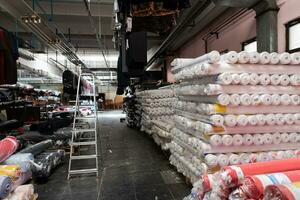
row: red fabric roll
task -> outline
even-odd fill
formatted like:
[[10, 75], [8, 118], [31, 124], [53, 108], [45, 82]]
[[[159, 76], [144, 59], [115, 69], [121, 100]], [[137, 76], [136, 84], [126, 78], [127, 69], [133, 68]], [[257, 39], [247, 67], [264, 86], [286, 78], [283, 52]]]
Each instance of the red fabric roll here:
[[0, 141], [0, 163], [4, 161], [12, 155], [17, 149], [19, 144], [16, 138], [11, 136], [9, 136], [4, 139]]
[[267, 186], [264, 193], [265, 193], [265, 195], [264, 200], [272, 200], [276, 199], [285, 200], [299, 200], [300, 198], [300, 182], [296, 182], [296, 183], [287, 184], [277, 185], [273, 185]]

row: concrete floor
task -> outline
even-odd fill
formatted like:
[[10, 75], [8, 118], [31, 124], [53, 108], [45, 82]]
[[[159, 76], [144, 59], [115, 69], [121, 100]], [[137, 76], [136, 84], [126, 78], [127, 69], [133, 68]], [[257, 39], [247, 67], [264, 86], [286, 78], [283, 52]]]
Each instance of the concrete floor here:
[[160, 149], [148, 135], [137, 130], [128, 128], [125, 123], [120, 123], [120, 118], [124, 117], [120, 111], [108, 111], [99, 114], [99, 132], [102, 149], [102, 162], [100, 165], [102, 169], [98, 179], [93, 176], [87, 177], [88, 176], [75, 177], [68, 181], [67, 178], [67, 161], [55, 171], [46, 183], [38, 183], [35, 185], [36, 191], [39, 195], [39, 200], [181, 200], [190, 192], [190, 188], [184, 183], [183, 179], [170, 165], [168, 159], [168, 155]]

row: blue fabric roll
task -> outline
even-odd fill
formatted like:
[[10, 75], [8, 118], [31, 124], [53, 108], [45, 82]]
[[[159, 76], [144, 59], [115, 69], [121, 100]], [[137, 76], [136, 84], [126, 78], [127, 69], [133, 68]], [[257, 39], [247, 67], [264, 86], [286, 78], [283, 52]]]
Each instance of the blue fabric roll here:
[[9, 194], [12, 186], [12, 182], [11, 178], [10, 178], [7, 176], [0, 175], [0, 199], [2, 199], [6, 198]]
[[31, 170], [31, 161], [34, 161], [34, 156], [30, 153], [18, 153], [9, 157], [3, 164], [8, 165], [19, 165], [20, 167], [22, 172], [24, 172], [30, 170]]

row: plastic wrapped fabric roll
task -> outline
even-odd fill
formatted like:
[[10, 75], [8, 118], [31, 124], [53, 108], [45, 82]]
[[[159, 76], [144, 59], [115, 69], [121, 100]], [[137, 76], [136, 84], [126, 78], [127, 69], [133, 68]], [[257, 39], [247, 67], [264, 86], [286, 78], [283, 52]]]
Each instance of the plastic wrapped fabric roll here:
[[280, 75], [280, 80], [279, 78], [280, 82], [280, 85], [285, 86], [289, 85], [290, 83], [290, 77], [288, 75], [284, 74], [282, 75]]
[[272, 102], [272, 105], [280, 105], [281, 103], [281, 99], [280, 95], [276, 94], [274, 94], [272, 95], [271, 96], [272, 101], [271, 99]]
[[20, 175], [20, 170], [19, 166], [15, 165], [0, 165], [0, 175], [2, 175], [9, 176], [12, 180], [16, 180]]
[[230, 95], [230, 104], [234, 105], [232, 106], [236, 106], [240, 105], [240, 96], [237, 94], [232, 94], [234, 95]]
[[11, 191], [14, 191], [17, 187], [26, 183], [27, 182], [32, 179], [32, 173], [30, 169], [29, 170], [21, 172], [20, 175], [20, 176], [17, 180], [13, 182], [13, 187], [12, 185]]
[[232, 84], [235, 84], [236, 85], [240, 83], [241, 79], [240, 80], [240, 75], [238, 74], [233, 74], [232, 77]]
[[260, 54], [260, 63], [263, 64], [269, 64], [270, 62], [271, 57], [269, 53], [267, 52], [263, 52], [261, 53]]
[[258, 120], [257, 124], [261, 126], [265, 125], [266, 124], [266, 120], [265, 115], [261, 114], [257, 114], [259, 115], [256, 115], [257, 120]]
[[227, 63], [233, 64], [238, 62], [238, 60], [239, 56], [237, 52], [233, 51], [231, 51], [221, 56], [221, 60], [225, 61]]
[[274, 74], [270, 76], [270, 81], [271, 85], [274, 85], [275, 86], [280, 84], [280, 75], [276, 74]]
[[221, 115], [212, 115], [210, 118], [211, 121], [213, 125], [218, 126], [223, 126], [224, 124], [224, 117]]
[[233, 135], [233, 145], [236, 146], [241, 146], [243, 143], [243, 136], [238, 134], [234, 134], [236, 135]]
[[292, 95], [290, 96], [291, 100], [291, 104], [294, 105], [299, 105], [300, 103], [300, 96], [298, 95]]
[[210, 168], [216, 167], [218, 165], [218, 161], [217, 156], [212, 154], [209, 154], [205, 156], [205, 162], [208, 166]]
[[271, 80], [269, 75], [267, 74], [262, 74], [259, 76], [260, 84], [264, 86], [265, 86], [270, 84]]
[[249, 52], [249, 63], [254, 64], [260, 63], [259, 62], [260, 60], [259, 53], [255, 52], [251, 52], [250, 54]]
[[30, 153], [17, 153], [8, 158], [4, 163], [6, 165], [16, 165], [20, 166], [21, 170], [22, 171], [26, 171], [30, 169], [31, 169], [31, 162], [34, 161], [34, 158], [32, 154]]
[[248, 94], [242, 94], [240, 97], [240, 101], [241, 105], [245, 106], [249, 106], [251, 103], [251, 96]]
[[300, 192], [300, 182], [293, 182], [295, 183], [285, 184], [278, 184], [270, 185], [265, 188], [264, 195], [264, 199], [267, 200], [276, 200], [274, 199], [283, 200], [299, 200]]
[[218, 82], [220, 82], [220, 84], [226, 85], [230, 85], [232, 82], [232, 75], [229, 73], [223, 73], [219, 75], [218, 78]]
[[288, 143], [289, 141], [289, 137], [288, 133], [283, 133], [279, 134], [281, 135], [281, 142], [284, 143]]
[[231, 146], [233, 142], [233, 139], [231, 135], [223, 135], [222, 138], [222, 144], [225, 146]]
[[260, 96], [256, 94], [252, 94], [250, 97], [251, 105], [256, 106], [260, 104], [261, 102]]
[[220, 94], [217, 99], [218, 102], [222, 105], [228, 105], [230, 102], [230, 96], [226, 94]]
[[264, 134], [263, 135], [263, 143], [266, 144], [272, 144], [273, 141], [272, 134], [268, 133]]
[[250, 57], [248, 53], [246, 51], [242, 51], [238, 53], [238, 63], [244, 64], [249, 62], [250, 61]]
[[295, 74], [291, 76], [290, 77], [290, 81], [291, 85], [298, 86], [300, 85], [300, 75], [296, 74]]
[[276, 125], [284, 125], [285, 123], [285, 118], [283, 114], [275, 114], [275, 121]]
[[266, 118], [266, 124], [271, 125], [269, 126], [275, 125], [276, 122], [276, 118], [274, 114], [269, 114], [265, 116]]
[[280, 64], [287, 65], [291, 63], [291, 57], [289, 53], [285, 52], [279, 55], [280, 63]]
[[247, 73], [244, 73], [240, 74], [240, 84], [243, 85], [248, 85], [250, 82], [250, 75]]
[[250, 156], [250, 163], [253, 163], [257, 162], [257, 154], [255, 153], [250, 153], [249, 158]]
[[288, 171], [286, 172], [269, 174], [257, 175], [246, 177], [241, 186], [240, 185], [240, 189], [244, 195], [248, 198], [253, 199], [263, 199], [264, 197], [264, 190], [265, 190], [267, 186], [275, 184], [275, 185], [282, 184], [286, 184], [298, 181], [300, 181], [300, 171]]
[[219, 166], [224, 167], [222, 166], [227, 166], [229, 163], [229, 159], [227, 155], [223, 154], [220, 154], [216, 157], [218, 157], [218, 162]]
[[225, 125], [230, 126], [228, 127], [232, 127], [236, 126], [237, 122], [235, 115], [226, 115], [224, 119]]
[[12, 155], [17, 149], [19, 145], [19, 144], [15, 137], [9, 136], [4, 139], [0, 141], [0, 163], [4, 161]]
[[295, 120], [295, 124], [298, 125], [300, 124], [300, 114], [299, 113], [295, 113], [297, 114], [294, 114]]
[[14, 192], [13, 192], [5, 199], [3, 200], [31, 200], [33, 195], [34, 195], [34, 186], [31, 184], [27, 184], [29, 185], [22, 185], [17, 187]]
[[259, 75], [255, 74], [256, 73], [251, 73], [249, 76], [250, 82], [249, 80], [250, 85], [258, 85], [260, 81], [260, 79]]
[[0, 122], [0, 133], [7, 132], [9, 132], [18, 128], [22, 126], [24, 124], [22, 123], [17, 120], [13, 119], [14, 120], [9, 120], [2, 122]]
[[263, 162], [271, 160], [270, 159], [269, 155], [267, 153], [263, 152], [262, 153], [258, 153], [257, 158], [257, 162]]
[[171, 66], [176, 67], [182, 67], [186, 65], [187, 65], [193, 61], [194, 61], [194, 59], [186, 58], [177, 58], [175, 59], [171, 62]]
[[253, 144], [253, 136], [250, 134], [244, 134], [243, 137], [243, 144], [248, 146]]
[[248, 123], [248, 117], [245, 115], [238, 115], [237, 118], [237, 125], [240, 126], [246, 126]]
[[210, 144], [212, 144], [214, 146], [221, 146], [222, 144], [222, 137], [219, 135], [212, 135], [210, 138]]
[[289, 125], [295, 124], [296, 120], [297, 120], [295, 115], [293, 114], [285, 114], [284, 117], [285, 123]]
[[273, 51], [270, 55], [270, 64], [275, 65], [279, 63], [280, 61], [278, 53], [274, 52]]
[[300, 63], [300, 53], [294, 53], [290, 55], [291, 57], [291, 64], [295, 65], [299, 65]]
[[261, 103], [264, 105], [271, 105], [272, 103], [272, 99], [271, 95], [267, 94], [263, 94], [262, 96], [261, 94]]
[[202, 56], [195, 58], [194, 62], [198, 63], [202, 62], [206, 62], [211, 64], [216, 63], [220, 61], [220, 53], [217, 51], [211, 51], [211, 52]]
[[28, 147], [20, 151], [20, 153], [30, 153], [34, 155], [34, 156], [39, 154], [47, 149], [52, 146], [53, 146], [53, 141], [49, 139], [50, 140], [46, 140], [36, 144]]
[[12, 181], [10, 177], [6, 176], [0, 175], [0, 199], [4, 199], [9, 195], [12, 185]]
[[229, 157], [229, 161], [230, 165], [235, 165], [240, 164], [239, 155], [235, 154], [230, 154]]
[[248, 119], [248, 121], [249, 125], [253, 126], [257, 125], [258, 121], [257, 117], [255, 116], [257, 115], [252, 115], [247, 117]]
[[273, 142], [271, 143], [276, 144], [280, 144], [281, 142], [281, 137], [280, 133], [275, 133], [271, 134], [273, 135], [272, 139], [273, 137]]
[[293, 133], [289, 133], [288, 139], [289, 137], [288, 142], [293, 143], [299, 142], [298, 140], [297, 142], [298, 133], [294, 132]]
[[250, 154], [245, 153], [241, 153], [243, 154], [240, 154], [240, 158], [239, 159], [241, 164], [246, 164], [250, 163]]
[[256, 145], [262, 145], [264, 143], [263, 138], [264, 137], [260, 134], [254, 134], [253, 137], [253, 144]]

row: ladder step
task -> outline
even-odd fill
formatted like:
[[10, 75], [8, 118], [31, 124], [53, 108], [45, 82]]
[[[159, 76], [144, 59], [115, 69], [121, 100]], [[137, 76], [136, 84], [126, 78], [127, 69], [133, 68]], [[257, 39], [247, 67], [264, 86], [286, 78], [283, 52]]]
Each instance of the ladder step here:
[[73, 160], [89, 159], [93, 159], [97, 158], [97, 155], [83, 155], [79, 156], [70, 156], [70, 159]]
[[98, 169], [96, 168], [91, 168], [93, 169], [89, 169], [75, 170], [71, 170], [70, 169], [69, 174], [73, 175], [71, 174], [83, 174], [94, 173], [98, 173]]
[[92, 132], [97, 130], [94, 128], [92, 129], [77, 129], [72, 131], [76, 133], [85, 132]]
[[81, 120], [86, 119], [94, 119], [98, 118], [94, 115], [92, 116], [87, 116], [77, 117], [75, 118]]
[[96, 145], [96, 141], [89, 141], [87, 142], [72, 142], [71, 145], [76, 146], [92, 145]]

